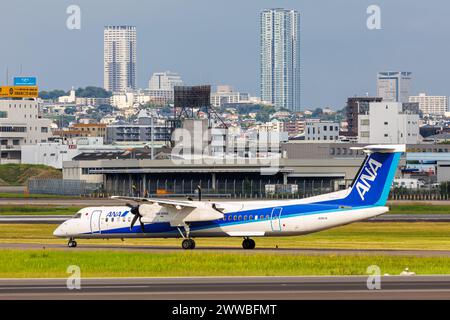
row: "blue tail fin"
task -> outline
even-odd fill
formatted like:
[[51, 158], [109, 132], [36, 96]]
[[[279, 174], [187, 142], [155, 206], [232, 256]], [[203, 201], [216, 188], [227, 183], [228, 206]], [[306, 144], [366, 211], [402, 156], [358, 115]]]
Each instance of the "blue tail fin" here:
[[405, 145], [376, 145], [363, 148], [368, 154], [353, 183], [349, 195], [343, 200], [343, 204], [354, 207], [361, 206], [383, 206], [386, 204], [390, 190], [400, 159], [402, 153], [405, 152]]

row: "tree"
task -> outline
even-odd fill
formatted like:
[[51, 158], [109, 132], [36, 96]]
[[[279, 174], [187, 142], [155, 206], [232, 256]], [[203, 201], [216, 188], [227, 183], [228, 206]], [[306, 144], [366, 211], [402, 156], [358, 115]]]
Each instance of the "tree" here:
[[53, 100], [58, 98], [62, 96], [68, 95], [68, 93], [62, 90], [53, 90], [51, 91], [43, 91], [39, 92], [39, 98], [46, 100]]
[[106, 91], [104, 88], [96, 87], [92, 86], [88, 86], [85, 88], [78, 88], [75, 93], [76, 97], [87, 98], [108, 98], [112, 96], [111, 92]]

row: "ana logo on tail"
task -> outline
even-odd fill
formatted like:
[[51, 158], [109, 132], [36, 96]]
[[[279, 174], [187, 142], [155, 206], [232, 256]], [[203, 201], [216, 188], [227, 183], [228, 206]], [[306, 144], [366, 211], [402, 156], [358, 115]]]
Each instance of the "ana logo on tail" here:
[[372, 158], [370, 158], [368, 163], [365, 167], [356, 185], [356, 188], [359, 194], [360, 198], [364, 201], [365, 194], [370, 190], [371, 186], [371, 182], [375, 181], [377, 174], [378, 169], [382, 167], [381, 163]]

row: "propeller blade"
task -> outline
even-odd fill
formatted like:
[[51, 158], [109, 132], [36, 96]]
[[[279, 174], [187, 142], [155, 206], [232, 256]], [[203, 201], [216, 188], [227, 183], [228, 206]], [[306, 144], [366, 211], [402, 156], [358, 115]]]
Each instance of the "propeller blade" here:
[[139, 217], [139, 221], [141, 226], [141, 230], [144, 234], [145, 231], [145, 227], [144, 224], [141, 220], [141, 217]]
[[197, 186], [198, 193], [198, 197], [199, 201], [202, 201], [202, 189], [200, 185]]
[[131, 223], [130, 230], [132, 230], [136, 222], [140, 217], [139, 215], [135, 215], [133, 218], [133, 219]]

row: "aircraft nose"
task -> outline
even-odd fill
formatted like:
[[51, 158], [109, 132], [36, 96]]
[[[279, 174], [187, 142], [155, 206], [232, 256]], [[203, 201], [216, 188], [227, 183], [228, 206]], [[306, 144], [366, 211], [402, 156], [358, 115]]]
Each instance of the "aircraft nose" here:
[[64, 225], [60, 225], [60, 226], [56, 228], [53, 234], [54, 236], [59, 237], [63, 237], [68, 234], [67, 233], [65, 229], [66, 229]]

